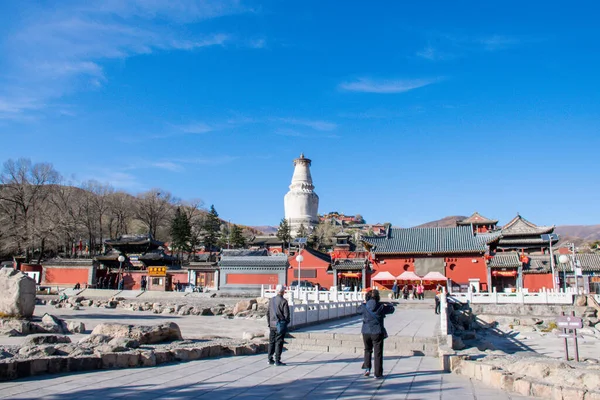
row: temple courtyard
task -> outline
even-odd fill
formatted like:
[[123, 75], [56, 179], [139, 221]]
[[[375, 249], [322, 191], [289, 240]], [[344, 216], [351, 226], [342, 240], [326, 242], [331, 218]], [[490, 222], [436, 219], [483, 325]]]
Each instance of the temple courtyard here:
[[361, 357], [357, 355], [311, 352], [290, 352], [284, 352], [285, 367], [274, 367], [267, 364], [265, 355], [246, 356], [209, 359], [150, 368], [141, 368], [62, 375], [51, 375], [0, 383], [0, 398], [21, 399], [145, 399], [293, 399], [307, 398], [314, 399], [455, 399], [523, 399], [527, 398], [492, 389], [472, 380], [441, 371], [439, 367], [439, 360], [431, 357], [384, 357], [384, 379], [378, 380], [361, 376]]

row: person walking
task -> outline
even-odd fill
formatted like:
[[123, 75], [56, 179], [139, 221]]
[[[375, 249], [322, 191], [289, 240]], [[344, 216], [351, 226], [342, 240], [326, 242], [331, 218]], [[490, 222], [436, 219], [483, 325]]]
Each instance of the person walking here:
[[424, 298], [424, 287], [422, 283], [419, 283], [417, 286], [416, 290], [418, 299], [421, 300], [425, 299]]
[[402, 289], [403, 296], [404, 300], [408, 300], [409, 294], [409, 289], [408, 285], [405, 285]]
[[281, 361], [281, 356], [283, 348], [285, 334], [287, 333], [287, 327], [290, 322], [290, 314], [288, 302], [283, 296], [285, 291], [284, 287], [281, 285], [276, 285], [276, 295], [270, 299], [266, 315], [270, 332], [269, 336], [268, 357], [268, 362], [270, 365], [281, 366], [287, 365]]
[[396, 280], [394, 283], [392, 287], [393, 299], [397, 300], [399, 296], [399, 287]]
[[393, 313], [395, 310], [391, 304], [380, 303], [380, 295], [378, 290], [372, 290], [371, 292], [367, 292], [365, 296], [365, 302], [358, 307], [358, 313], [362, 315], [363, 321], [361, 332], [363, 337], [364, 347], [364, 358], [362, 366], [364, 370], [364, 376], [369, 376], [372, 368], [372, 355], [374, 352], [374, 375], [376, 379], [383, 379], [383, 343], [387, 335], [384, 325], [384, 321], [385, 315]]
[[435, 314], [440, 314], [440, 302], [441, 286], [438, 285], [436, 288], [435, 295]]
[[146, 277], [144, 276], [142, 276], [141, 281], [141, 290], [144, 291], [146, 290], [147, 282]]

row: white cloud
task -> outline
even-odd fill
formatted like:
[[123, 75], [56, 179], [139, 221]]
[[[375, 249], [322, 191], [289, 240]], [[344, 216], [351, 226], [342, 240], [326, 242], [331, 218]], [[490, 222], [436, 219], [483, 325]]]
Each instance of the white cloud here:
[[337, 129], [337, 124], [330, 122], [322, 120], [303, 119], [293, 118], [275, 118], [275, 120], [283, 122], [287, 124], [303, 126], [309, 127], [316, 130], [323, 131], [331, 131]]
[[187, 125], [179, 126], [178, 127], [182, 132], [187, 133], [201, 134], [210, 132], [214, 130], [214, 128], [205, 123], [201, 122], [194, 122], [196, 123], [191, 123]]
[[[221, 32], [210, 32], [200, 35], [192, 34], [181, 25], [234, 14], [253, 11], [235, 0], [210, 1], [206, 0], [105, 0], [97, 2], [82, 2], [65, 0], [51, 5], [22, 3], [23, 12], [15, 15], [17, 19], [0, 43], [4, 63], [0, 72], [0, 118], [7, 118], [7, 114], [25, 113], [42, 108], [63, 95], [77, 91], [96, 88], [103, 85], [107, 79], [102, 66], [106, 60], [162, 51], [190, 51], [211, 46], [223, 46], [233, 40], [231, 35]], [[6, 108], [10, 105], [10, 112], [1, 109]]]
[[184, 170], [184, 168], [180, 165], [168, 161], [165, 161], [161, 162], [155, 162], [151, 164], [154, 167], [161, 169], [163, 169], [174, 172], [179, 172]]
[[448, 60], [456, 57], [453, 54], [442, 52], [435, 48], [429, 45], [416, 53], [417, 56], [431, 61], [437, 61]]
[[384, 94], [391, 93], [400, 93], [405, 92], [429, 85], [438, 82], [440, 78], [432, 79], [407, 79], [385, 80], [375, 80], [367, 78], [363, 78], [349, 82], [344, 82], [339, 85], [339, 88], [346, 91], [373, 93], [380, 93]]

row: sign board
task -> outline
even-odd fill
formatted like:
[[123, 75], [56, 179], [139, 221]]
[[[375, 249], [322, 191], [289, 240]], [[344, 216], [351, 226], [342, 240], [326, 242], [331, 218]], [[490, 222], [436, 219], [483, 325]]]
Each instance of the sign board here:
[[577, 329], [579, 329], [583, 327], [583, 323], [582, 318], [571, 316], [558, 316], [556, 319], [556, 323], [558, 328]]
[[557, 337], [562, 338], [570, 338], [575, 337], [575, 335], [571, 333], [559, 333], [558, 332]]
[[149, 267], [147, 268], [148, 274], [149, 276], [154, 277], [162, 277], [166, 276], [167, 267], [165, 266], [162, 266], [158, 267]]

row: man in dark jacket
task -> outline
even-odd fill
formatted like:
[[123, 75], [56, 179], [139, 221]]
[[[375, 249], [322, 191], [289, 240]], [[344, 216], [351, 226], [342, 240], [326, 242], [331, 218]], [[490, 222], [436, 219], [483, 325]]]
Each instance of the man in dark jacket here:
[[361, 332], [363, 337], [364, 347], [364, 360], [362, 368], [365, 370], [364, 375], [369, 377], [371, 369], [371, 358], [374, 351], [374, 375], [377, 380], [383, 378], [383, 343], [387, 335], [383, 322], [386, 314], [390, 314], [395, 311], [394, 307], [389, 304], [381, 303], [378, 290], [373, 290], [365, 295], [365, 302], [358, 307], [358, 313], [362, 315], [363, 321]]
[[287, 331], [287, 327], [290, 322], [290, 315], [288, 302], [283, 296], [285, 291], [282, 285], [277, 285], [276, 288], [277, 295], [270, 299], [267, 311], [267, 319], [270, 331], [269, 340], [268, 359], [269, 365], [284, 366], [286, 365], [281, 362], [281, 355], [283, 348], [284, 337]]

